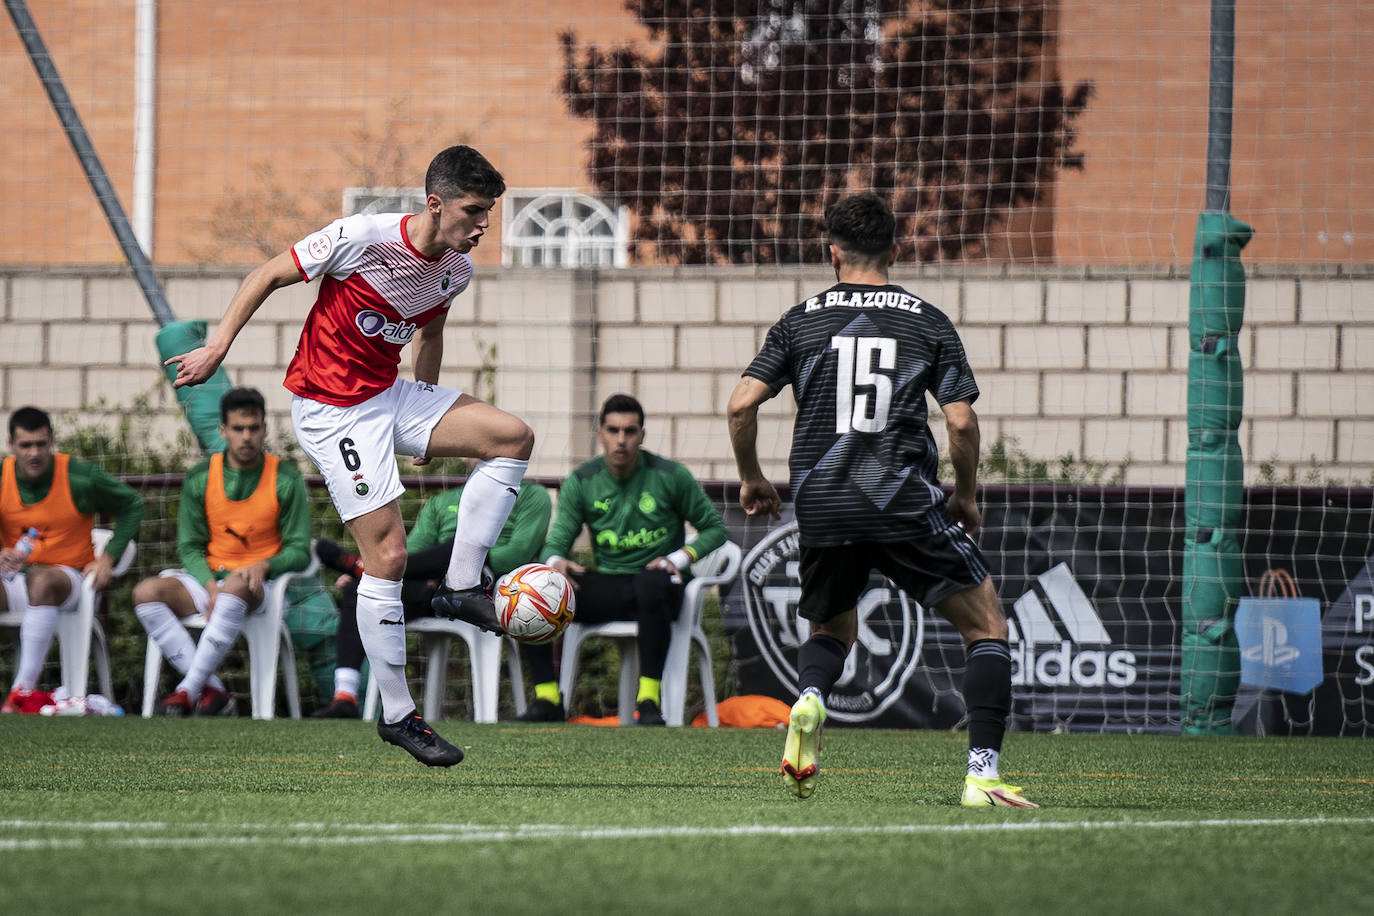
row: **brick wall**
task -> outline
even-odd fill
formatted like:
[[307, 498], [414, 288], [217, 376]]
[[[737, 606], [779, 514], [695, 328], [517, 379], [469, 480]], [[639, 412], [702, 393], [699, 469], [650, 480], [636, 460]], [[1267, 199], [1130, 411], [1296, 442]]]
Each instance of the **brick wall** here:
[[[634, 269], [602, 272], [483, 270], [453, 308], [447, 328], [444, 383], [486, 395], [482, 369], [494, 346], [496, 403], [528, 419], [540, 438], [532, 473], [556, 476], [594, 452], [594, 413], [605, 396], [620, 390], [637, 395], [648, 410], [646, 446], [682, 460], [704, 479], [731, 479], [734, 474], [722, 412], [729, 393], [779, 312], [834, 279], [822, 269]], [[984, 393], [978, 405], [985, 442], [1007, 435], [1034, 458], [1074, 457], [1127, 464], [1125, 483], [1177, 485], [1185, 473], [1188, 279], [1136, 271], [1115, 274], [997, 271], [899, 273], [894, 278], [946, 311], [958, 324]], [[1246, 326], [1239, 339], [1245, 363], [1245, 417], [1240, 432], [1249, 482], [1271, 461], [1280, 477], [1317, 467], [1321, 478], [1369, 484], [1374, 470], [1374, 277], [1298, 271], [1248, 280]], [[153, 437], [171, 440], [184, 426], [152, 345], [156, 326], [134, 282], [112, 268], [0, 272], [0, 311], [7, 331], [0, 339], [0, 405], [6, 413], [29, 402], [84, 421], [111, 418], [143, 396], [150, 405]], [[314, 290], [299, 284], [274, 294], [240, 336], [226, 364], [235, 382], [259, 387], [267, 397], [275, 425], [289, 429], [289, 394], [279, 386]], [[162, 278], [177, 317], [216, 321], [240, 279], [238, 272], [167, 271]], [[790, 393], [763, 407], [760, 439], [768, 473], [783, 477], [792, 415]]]

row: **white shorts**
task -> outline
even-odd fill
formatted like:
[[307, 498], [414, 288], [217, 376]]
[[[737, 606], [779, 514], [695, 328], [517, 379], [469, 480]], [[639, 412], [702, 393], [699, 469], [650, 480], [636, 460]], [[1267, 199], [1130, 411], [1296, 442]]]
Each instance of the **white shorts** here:
[[331, 405], [293, 395], [292, 404], [293, 425], [298, 442], [322, 474], [341, 519], [346, 522], [384, 506], [401, 496], [403, 491], [395, 455], [423, 456], [427, 452], [433, 428], [460, 396], [461, 392], [435, 385], [398, 379], [389, 389], [360, 404], [346, 407]]
[[[199, 614], [204, 615], [209, 607], [209, 594], [204, 584], [184, 570], [176, 569], [164, 570], [158, 575], [162, 578], [171, 578], [177, 580], [185, 589], [191, 599], [195, 611]], [[257, 607], [249, 608], [248, 613], [256, 613], [264, 606], [266, 598], [266, 591], [264, 588], [264, 599]]]
[[[0, 579], [5, 592], [9, 610], [13, 611], [25, 609], [29, 606], [25, 574], [20, 573], [7, 580]], [[75, 609], [79, 600], [83, 577], [82, 571], [66, 566], [54, 566], [65, 573], [72, 584], [68, 597], [59, 606], [59, 611], [69, 612]]]

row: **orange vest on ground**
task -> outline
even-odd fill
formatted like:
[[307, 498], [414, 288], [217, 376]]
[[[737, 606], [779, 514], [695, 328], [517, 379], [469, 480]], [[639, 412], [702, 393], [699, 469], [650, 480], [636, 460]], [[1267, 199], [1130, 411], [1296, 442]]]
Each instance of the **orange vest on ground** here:
[[79, 511], [72, 497], [68, 473], [70, 455], [55, 452], [52, 486], [43, 499], [32, 505], [24, 505], [18, 489], [15, 456], [5, 458], [0, 475], [0, 543], [12, 548], [29, 527], [39, 530], [39, 540], [27, 563], [33, 564], [59, 565], [82, 569], [95, 559], [91, 540], [94, 518]]
[[205, 507], [210, 539], [207, 549], [207, 562], [213, 571], [232, 570], [272, 557], [280, 552], [279, 507], [276, 489], [278, 456], [264, 454], [264, 466], [256, 489], [247, 499], [236, 501], [226, 498], [223, 473], [224, 457], [222, 452], [213, 455], [210, 460], [205, 496]]

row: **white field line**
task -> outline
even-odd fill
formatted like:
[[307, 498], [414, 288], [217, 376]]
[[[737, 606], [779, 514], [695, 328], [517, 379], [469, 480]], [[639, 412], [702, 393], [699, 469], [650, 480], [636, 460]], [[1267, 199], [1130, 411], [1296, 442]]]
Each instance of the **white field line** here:
[[[0, 836], [0, 851], [66, 849], [90, 847], [177, 848], [274, 845], [283, 846], [345, 846], [401, 844], [486, 843], [538, 840], [605, 840], [713, 837], [880, 836], [906, 835], [1167, 830], [1365, 826], [1374, 825], [1374, 817], [1346, 818], [1314, 818], [1081, 821], [1012, 821], [993, 823], [944, 825], [912, 824], [854, 826], [822, 825], [740, 825], [728, 827], [599, 827], [529, 824], [503, 828], [485, 825], [322, 823], [265, 824], [0, 820], [0, 830], [11, 836]], [[74, 837], [26, 837], [15, 835], [33, 831], [75, 833]]]

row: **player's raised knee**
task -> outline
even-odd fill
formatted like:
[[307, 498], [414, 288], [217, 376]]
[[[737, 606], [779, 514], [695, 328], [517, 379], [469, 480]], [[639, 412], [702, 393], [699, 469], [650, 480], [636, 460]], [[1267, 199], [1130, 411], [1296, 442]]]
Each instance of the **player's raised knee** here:
[[535, 441], [535, 434], [530, 426], [517, 418], [513, 418], [518, 426], [518, 434], [512, 444], [513, 451], [506, 456], [522, 460], [528, 460], [532, 454]]

